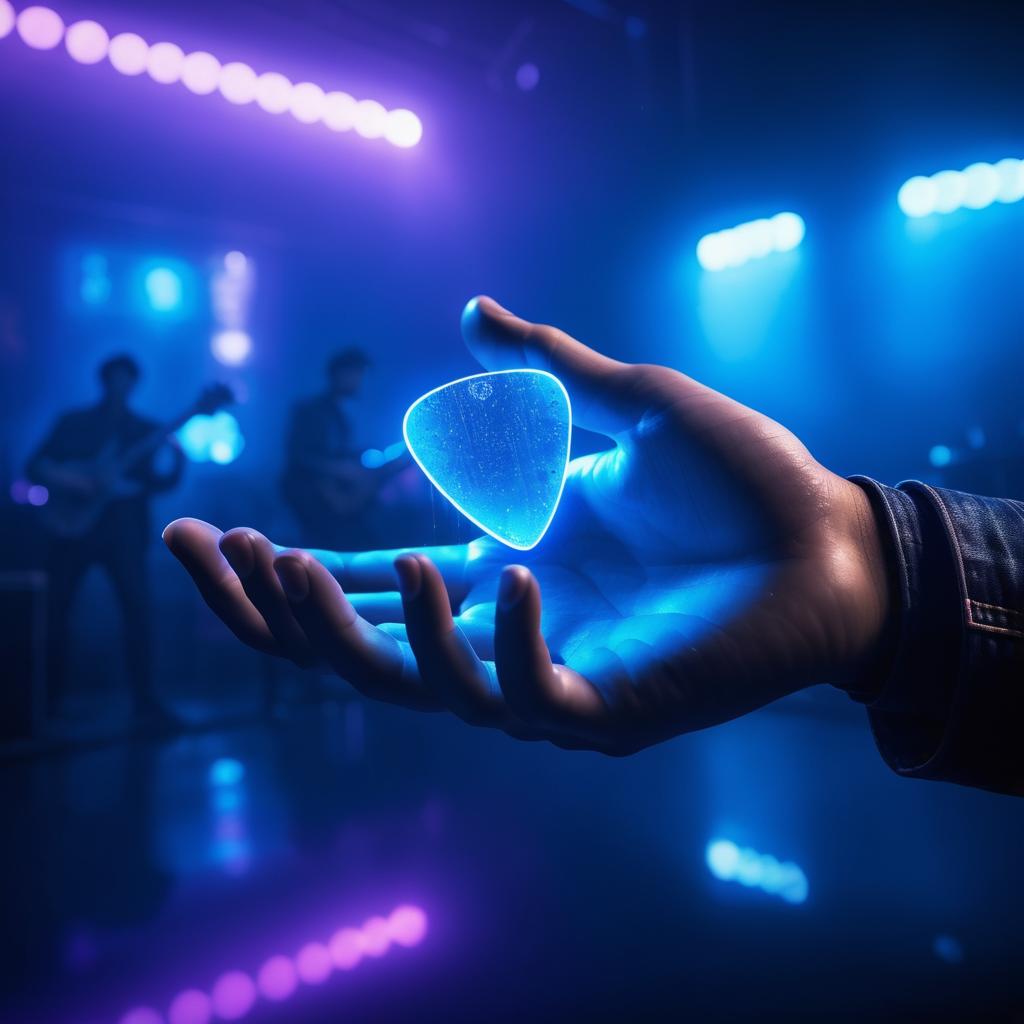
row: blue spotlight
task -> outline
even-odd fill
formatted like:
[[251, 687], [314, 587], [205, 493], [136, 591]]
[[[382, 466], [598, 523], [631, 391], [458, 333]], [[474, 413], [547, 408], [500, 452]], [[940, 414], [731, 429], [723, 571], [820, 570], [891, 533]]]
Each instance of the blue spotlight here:
[[728, 839], [713, 839], [706, 847], [705, 860], [711, 874], [720, 881], [735, 882], [747, 888], [756, 888], [770, 895], [775, 895], [792, 904], [801, 904], [807, 900], [809, 887], [806, 876], [799, 866], [791, 862], [779, 862], [774, 856], [762, 854], [750, 848], [741, 848]]
[[221, 758], [211, 763], [208, 780], [211, 787], [234, 787], [241, 783], [245, 775], [244, 765], [239, 761], [233, 758]]
[[912, 218], [925, 217], [933, 213], [950, 213], [961, 208], [982, 209], [995, 202], [1014, 203], [1024, 199], [1024, 161], [1014, 158], [1005, 158], [994, 164], [976, 162], [961, 171], [953, 170], [942, 170], [928, 177], [915, 176], [903, 184], [897, 194], [897, 201], [904, 214]]
[[963, 171], [965, 185], [963, 205], [971, 209], [980, 209], [990, 205], [995, 201], [999, 193], [1000, 181], [999, 175], [993, 165], [980, 162], [971, 165]]
[[953, 170], [943, 170], [932, 176], [937, 190], [935, 209], [940, 213], [949, 213], [955, 211], [962, 205], [966, 190], [966, 179], [961, 172]]
[[178, 431], [176, 436], [187, 457], [196, 462], [212, 462], [223, 465], [233, 462], [244, 448], [244, 440], [238, 422], [232, 414], [223, 410], [211, 416], [197, 415], [188, 420]]
[[146, 272], [143, 281], [147, 303], [155, 312], [173, 312], [182, 305], [184, 289], [182, 279], [176, 271], [166, 266], [155, 266]]
[[950, 465], [953, 460], [953, 452], [951, 448], [945, 445], [934, 445], [929, 452], [929, 461], [932, 466], [936, 468], [941, 468]]
[[715, 877], [724, 880], [731, 880], [735, 875], [739, 864], [740, 854], [739, 848], [731, 841], [722, 839], [709, 842], [706, 852], [706, 861], [709, 869]]
[[902, 211], [908, 216], [914, 218], [924, 217], [934, 212], [938, 195], [937, 185], [930, 177], [916, 176], [907, 181], [900, 189], [897, 196], [898, 203]]
[[769, 218], [763, 218], [703, 236], [698, 242], [696, 248], [697, 259], [703, 269], [713, 271], [739, 266], [751, 260], [762, 258], [772, 253], [786, 252], [796, 248], [802, 241], [806, 232], [805, 222], [798, 214], [786, 211]]
[[1012, 158], [1004, 158], [993, 166], [999, 180], [999, 185], [996, 200], [1002, 203], [1012, 203], [1024, 199], [1024, 160]]

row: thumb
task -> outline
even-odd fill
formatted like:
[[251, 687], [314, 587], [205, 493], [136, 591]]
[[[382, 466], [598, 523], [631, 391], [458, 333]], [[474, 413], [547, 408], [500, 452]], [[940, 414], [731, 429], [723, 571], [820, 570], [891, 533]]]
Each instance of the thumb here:
[[560, 379], [570, 396], [574, 421], [581, 427], [610, 435], [627, 431], [635, 425], [643, 410], [637, 399], [636, 368], [602, 355], [554, 327], [535, 324], [517, 317], [488, 296], [479, 296], [470, 300], [464, 309], [461, 322], [463, 337], [472, 354], [486, 369], [495, 371], [524, 368], [546, 370]]

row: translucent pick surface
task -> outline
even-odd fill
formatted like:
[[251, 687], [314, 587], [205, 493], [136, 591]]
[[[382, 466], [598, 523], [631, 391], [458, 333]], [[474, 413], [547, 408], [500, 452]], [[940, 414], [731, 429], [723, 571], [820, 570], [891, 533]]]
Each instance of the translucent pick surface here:
[[550, 525], [561, 498], [567, 468], [571, 428], [571, 411], [568, 395], [558, 378], [544, 371], [524, 369], [478, 374], [441, 386], [418, 399], [406, 413], [403, 428], [407, 448], [435, 486], [460, 511], [484, 531], [510, 547], [526, 551], [538, 543]]

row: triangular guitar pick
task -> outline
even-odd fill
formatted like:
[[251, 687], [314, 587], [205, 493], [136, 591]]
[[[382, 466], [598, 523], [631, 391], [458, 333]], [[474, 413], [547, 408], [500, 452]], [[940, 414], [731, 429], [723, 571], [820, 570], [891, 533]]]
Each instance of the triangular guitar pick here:
[[545, 370], [519, 369], [472, 375], [434, 389], [415, 401], [404, 416], [403, 431], [408, 450], [434, 485], [463, 514], [492, 537], [513, 548], [525, 550], [535, 547], [547, 531], [559, 504], [567, 471], [571, 426], [571, 410], [568, 394], [559, 380]]

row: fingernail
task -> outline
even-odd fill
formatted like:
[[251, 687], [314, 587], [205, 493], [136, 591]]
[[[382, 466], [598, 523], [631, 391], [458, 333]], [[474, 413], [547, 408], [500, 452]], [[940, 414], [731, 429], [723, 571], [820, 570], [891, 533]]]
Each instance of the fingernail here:
[[247, 534], [234, 534], [222, 548], [222, 552], [231, 567], [240, 579], [248, 578], [254, 567], [254, 555], [251, 537]]
[[417, 559], [411, 555], [402, 555], [395, 559], [394, 566], [398, 580], [399, 589], [403, 597], [407, 599], [415, 598], [420, 591], [422, 584], [422, 571]]
[[308, 596], [309, 590], [309, 579], [306, 567], [297, 558], [282, 558], [274, 562], [274, 567], [286, 596], [292, 602], [300, 602]]
[[528, 581], [527, 569], [520, 566], [509, 566], [504, 569], [499, 583], [498, 602], [502, 608], [509, 609], [516, 605], [526, 592]]

